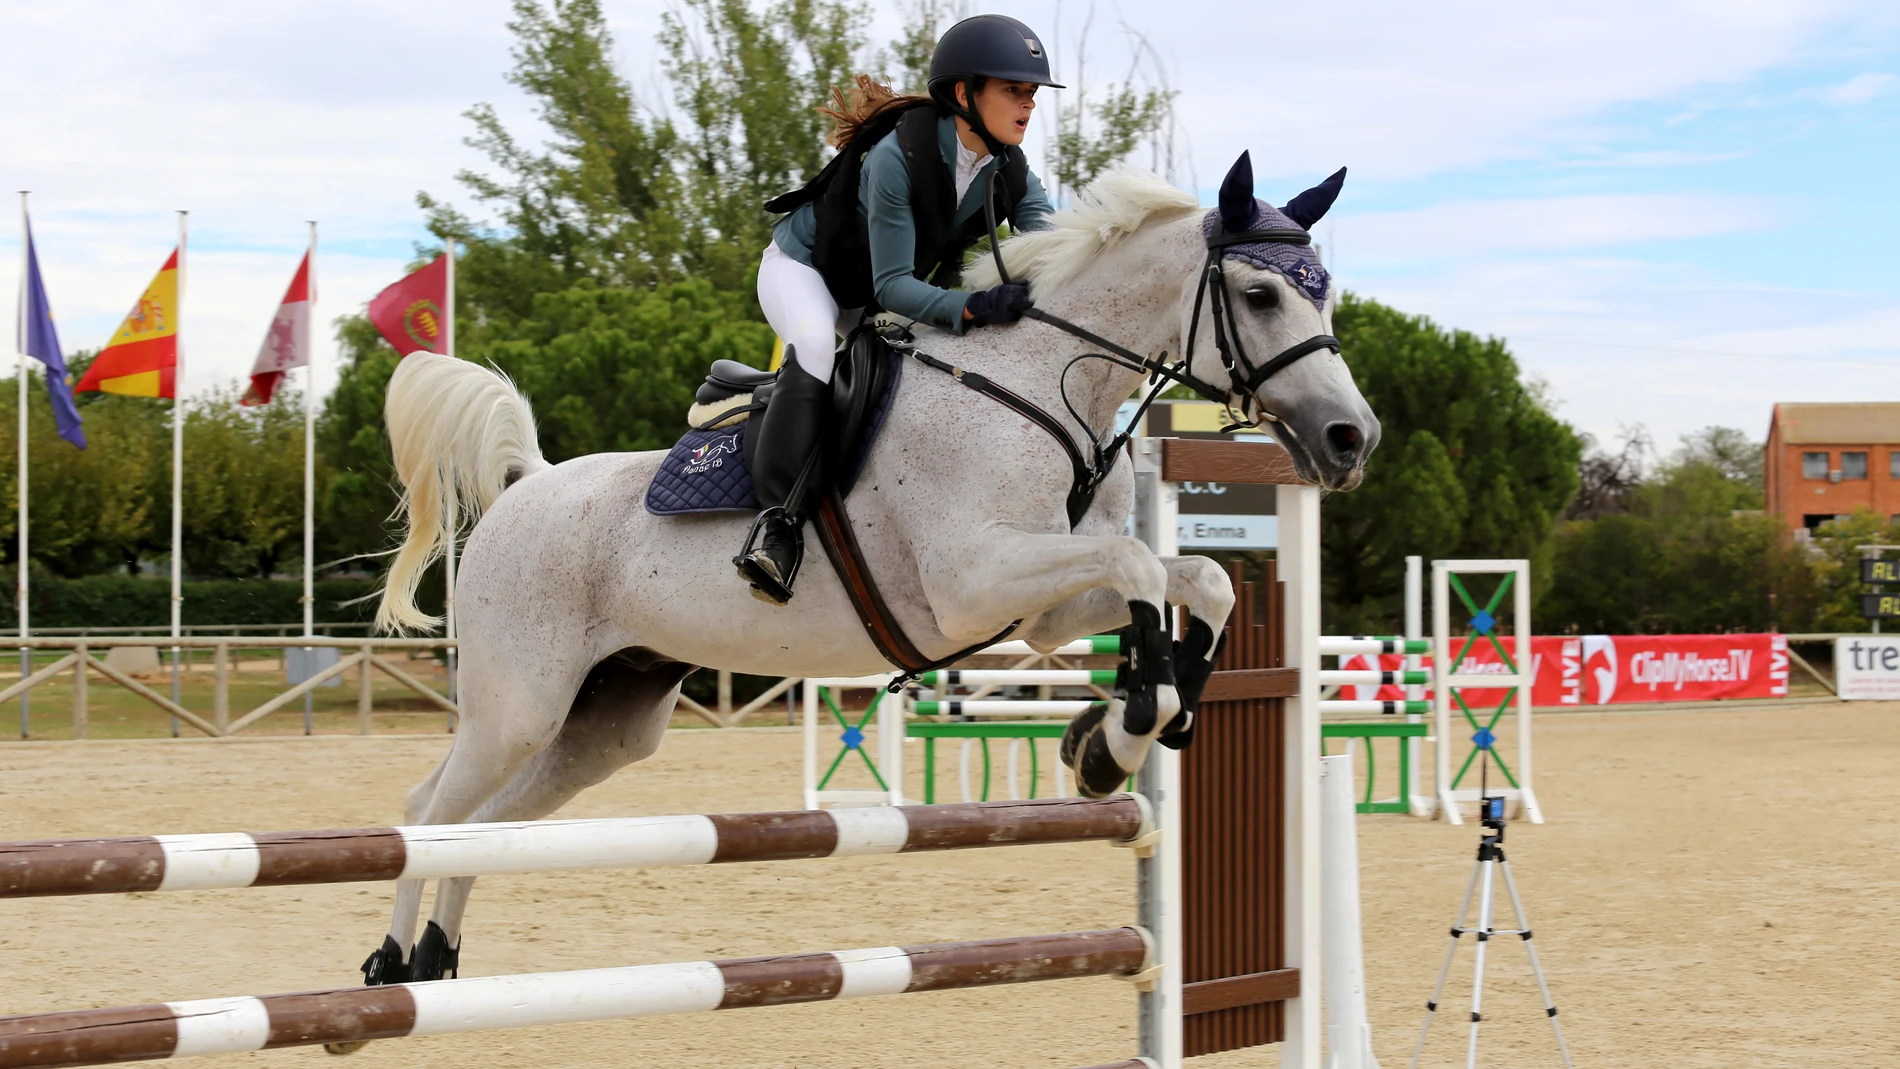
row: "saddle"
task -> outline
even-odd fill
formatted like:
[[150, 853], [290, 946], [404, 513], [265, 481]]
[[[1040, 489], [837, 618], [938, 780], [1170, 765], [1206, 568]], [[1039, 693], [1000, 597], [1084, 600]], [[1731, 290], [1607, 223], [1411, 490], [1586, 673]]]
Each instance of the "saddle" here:
[[[903, 355], [891, 343], [909, 343], [909, 332], [900, 327], [888, 327], [885, 334], [867, 324], [852, 334], [837, 353], [832, 379], [831, 418], [825, 437], [818, 485], [849, 495], [886, 416], [901, 370]], [[723, 430], [745, 423], [741, 440], [747, 457], [753, 456], [752, 414], [763, 413], [769, 404], [778, 372], [760, 370], [734, 360], [715, 360], [702, 384], [697, 388], [687, 421], [697, 431]]]
[[[887, 661], [910, 676], [941, 667], [1004, 638], [1017, 626], [943, 659], [928, 658], [911, 642], [884, 600], [856, 539], [845, 505], [889, 412], [912, 339], [907, 328], [866, 325], [853, 332], [838, 352], [832, 380], [831, 419], [822, 443], [812, 523], [826, 556], [839, 576], [869, 638]], [[756, 511], [760, 504], [752, 491], [747, 460], [754, 454], [751, 429], [763, 422], [750, 419], [769, 407], [777, 374], [729, 360], [714, 361], [688, 412], [693, 429], [679, 441], [657, 471], [647, 495], [647, 510], [660, 515], [714, 511]]]

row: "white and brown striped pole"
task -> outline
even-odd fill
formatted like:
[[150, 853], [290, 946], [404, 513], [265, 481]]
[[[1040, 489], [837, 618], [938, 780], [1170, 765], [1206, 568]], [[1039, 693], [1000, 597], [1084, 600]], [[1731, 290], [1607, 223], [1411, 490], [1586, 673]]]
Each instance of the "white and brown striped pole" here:
[[288, 1046], [336, 1043], [660, 1015], [1106, 975], [1134, 975], [1149, 967], [1151, 939], [1139, 928], [1112, 929], [926, 945], [450, 980], [254, 997], [224, 998], [0, 1018], [0, 1069], [30, 1069], [243, 1052]]
[[228, 833], [0, 843], [0, 898], [439, 878], [621, 867], [653, 867], [932, 851], [1024, 844], [1135, 839], [1153, 829], [1146, 799], [1119, 794], [1106, 799], [1061, 799], [744, 814], [595, 819], [265, 833]]

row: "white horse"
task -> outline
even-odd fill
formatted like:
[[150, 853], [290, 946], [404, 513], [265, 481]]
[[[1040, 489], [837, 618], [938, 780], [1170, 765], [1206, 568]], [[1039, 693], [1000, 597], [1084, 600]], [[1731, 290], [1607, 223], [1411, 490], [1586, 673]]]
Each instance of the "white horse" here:
[[[452, 515], [480, 516], [467, 539], [457, 583], [462, 718], [449, 755], [407, 798], [409, 824], [537, 819], [659, 746], [684, 678], [698, 666], [764, 676], [858, 676], [890, 670], [862, 629], [839, 578], [822, 559], [808, 563], [793, 601], [781, 608], [754, 599], [729, 562], [750, 521], [743, 515], [653, 516], [642, 499], [663, 453], [599, 454], [551, 466], [540, 453], [529, 405], [501, 375], [470, 362], [419, 352], [405, 358], [390, 382], [385, 411], [408, 512], [408, 536], [393, 562], [378, 621], [397, 630], [433, 626], [412, 600], [421, 572], [445, 547]], [[1118, 465], [1075, 530], [1064, 513], [1072, 467], [1045, 431], [948, 375], [907, 360], [892, 408], [848, 503], [858, 541], [894, 615], [925, 655], [943, 657], [1022, 621], [1016, 634], [1038, 650], [1147, 619], [1151, 637], [1165, 603], [1184, 606], [1200, 642], [1187, 644], [1181, 675], [1205, 677], [1235, 594], [1219, 566], [1200, 556], [1162, 558], [1122, 532], [1134, 495], [1131, 465]], [[1101, 178], [1047, 229], [1005, 241], [1002, 254], [1032, 285], [1037, 307], [1144, 354], [1182, 354], [1210, 252], [1197, 199], [1144, 172], [1120, 170]], [[1356, 485], [1380, 431], [1337, 351], [1325, 347], [1286, 367], [1251, 391], [1305, 478], [1334, 490]], [[1028, 322], [956, 336], [921, 329], [918, 349], [1004, 384], [1070, 424], [1059, 379], [1082, 343], [1046, 323]], [[1251, 354], [1279, 353], [1331, 329], [1315, 298], [1278, 273], [1228, 259], [1227, 332]], [[1166, 664], [1147, 666], [1145, 716], [1118, 702], [1069, 751], [1093, 793], [1106, 793], [1141, 765], [1154, 739], [1187, 723]], [[434, 979], [455, 966], [472, 878], [441, 880], [430, 925], [413, 951], [421, 881], [400, 883], [389, 937], [364, 968], [370, 983]], [[1103, 437], [1144, 374], [1103, 360], [1084, 360], [1066, 372], [1067, 397], [1095, 435]], [[1212, 343], [1212, 309], [1204, 306], [1190, 373], [1224, 388], [1230, 380]], [[978, 263], [970, 284], [993, 285], [996, 268]], [[1149, 649], [1166, 662], [1167, 643]]]

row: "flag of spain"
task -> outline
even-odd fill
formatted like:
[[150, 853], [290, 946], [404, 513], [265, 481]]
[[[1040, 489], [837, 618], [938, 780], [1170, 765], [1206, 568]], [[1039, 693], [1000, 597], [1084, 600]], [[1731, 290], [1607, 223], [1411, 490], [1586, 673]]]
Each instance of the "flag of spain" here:
[[178, 301], [177, 273], [179, 254], [174, 250], [103, 350], [98, 354], [75, 389], [80, 392], [97, 391], [132, 396], [174, 398], [177, 357]]

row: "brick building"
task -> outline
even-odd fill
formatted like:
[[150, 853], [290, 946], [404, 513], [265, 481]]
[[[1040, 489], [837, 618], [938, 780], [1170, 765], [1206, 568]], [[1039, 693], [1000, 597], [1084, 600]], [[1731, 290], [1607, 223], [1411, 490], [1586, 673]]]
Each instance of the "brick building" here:
[[1780, 518], [1791, 531], [1810, 532], [1827, 520], [1868, 509], [1884, 517], [1900, 520], [1900, 403], [1782, 403], [1773, 408], [1764, 457], [1765, 506], [1769, 513]]

